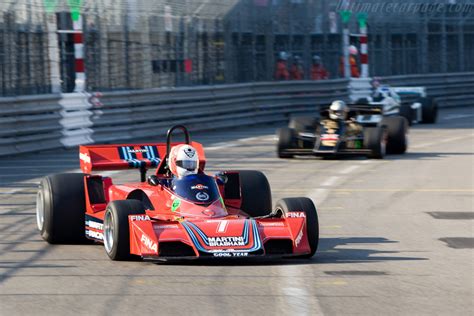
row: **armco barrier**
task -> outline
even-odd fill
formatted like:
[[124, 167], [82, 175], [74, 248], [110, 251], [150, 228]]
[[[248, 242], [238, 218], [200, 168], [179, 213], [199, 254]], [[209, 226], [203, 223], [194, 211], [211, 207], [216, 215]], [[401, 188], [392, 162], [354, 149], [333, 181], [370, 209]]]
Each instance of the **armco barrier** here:
[[[355, 93], [368, 93], [367, 84], [361, 80], [357, 83], [341, 79], [320, 81], [292, 81], [161, 89], [110, 92], [101, 96], [101, 104], [91, 101], [91, 96], [87, 94], [44, 95], [12, 98], [0, 98], [0, 156], [47, 149], [65, 147], [94, 142], [108, 142], [159, 135], [172, 124], [185, 124], [193, 131], [252, 125], [285, 121], [291, 114], [315, 114], [319, 106], [328, 104], [335, 99], [349, 100], [349, 96]], [[425, 86], [429, 96], [435, 97], [441, 107], [462, 106], [474, 106], [474, 73], [399, 76], [382, 78], [382, 82], [397, 86]]]
[[116, 141], [118, 136], [122, 139], [128, 139], [155, 135], [173, 124], [184, 124], [194, 131], [277, 122], [287, 120], [290, 114], [301, 113], [316, 113], [319, 105], [327, 104], [335, 98], [348, 99], [347, 80], [329, 80], [320, 82], [310, 81], [259, 83], [168, 89], [157, 89], [137, 91], [104, 93], [101, 99], [102, 107], [95, 111], [96, 115], [92, 119], [94, 133], [92, 137], [95, 142]]
[[60, 112], [62, 107], [59, 104], [59, 95], [39, 95], [35, 96], [30, 96], [6, 98], [0, 98], [0, 155], [37, 151], [47, 149], [62, 147], [60, 140], [62, 136], [61, 132], [63, 128], [60, 122], [61, 116]]

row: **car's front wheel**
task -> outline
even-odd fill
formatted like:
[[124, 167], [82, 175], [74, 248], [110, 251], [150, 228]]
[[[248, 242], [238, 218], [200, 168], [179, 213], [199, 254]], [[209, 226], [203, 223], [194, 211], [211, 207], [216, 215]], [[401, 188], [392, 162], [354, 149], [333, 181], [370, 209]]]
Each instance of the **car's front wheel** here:
[[283, 217], [288, 217], [290, 212], [304, 212], [306, 220], [306, 231], [310, 248], [310, 253], [301, 256], [299, 257], [306, 258], [311, 258], [316, 252], [318, 247], [319, 239], [319, 225], [317, 211], [315, 206], [311, 199], [304, 197], [297, 197], [295, 198], [285, 198], [280, 200], [276, 203], [275, 210], [275, 214], [279, 214]]
[[138, 214], [145, 214], [145, 208], [142, 202], [135, 200], [118, 200], [110, 202], [107, 206], [104, 218], [104, 228], [103, 232], [104, 238], [104, 244], [105, 250], [110, 259], [115, 260], [128, 260], [132, 259], [132, 255], [130, 253], [130, 236], [128, 216]]

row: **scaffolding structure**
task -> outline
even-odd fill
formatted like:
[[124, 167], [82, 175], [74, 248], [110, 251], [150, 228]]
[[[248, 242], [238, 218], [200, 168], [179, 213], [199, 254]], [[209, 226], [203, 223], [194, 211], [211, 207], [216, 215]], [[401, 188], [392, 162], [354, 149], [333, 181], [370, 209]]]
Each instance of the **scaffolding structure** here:
[[[474, 4], [468, 0], [340, 0], [100, 0], [74, 0], [79, 4], [84, 23], [84, 57], [87, 79], [87, 91], [101, 91], [264, 81], [272, 81], [278, 52], [285, 51], [290, 55], [289, 64], [296, 55], [301, 58], [308, 80], [313, 55], [320, 56], [332, 79], [340, 76], [340, 62], [342, 54], [342, 28], [340, 14], [342, 2], [352, 13], [350, 28], [352, 44], [359, 46], [357, 15], [364, 12], [368, 14], [369, 57], [370, 75], [375, 76], [474, 71]], [[50, 40], [49, 33], [70, 28], [71, 0], [0, 0], [0, 96], [51, 93], [52, 64], [59, 64], [62, 92], [74, 91], [74, 44], [71, 34], [58, 33], [56, 42]], [[58, 56], [51, 56], [51, 46], [57, 46]]]

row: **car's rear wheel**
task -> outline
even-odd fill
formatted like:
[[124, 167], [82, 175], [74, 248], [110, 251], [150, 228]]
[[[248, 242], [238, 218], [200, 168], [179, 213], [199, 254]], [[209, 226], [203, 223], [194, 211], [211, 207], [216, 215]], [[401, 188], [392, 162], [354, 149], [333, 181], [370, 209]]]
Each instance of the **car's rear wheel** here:
[[265, 175], [261, 171], [245, 170], [239, 171], [240, 181], [240, 187], [242, 203], [240, 209], [252, 217], [264, 216], [270, 214], [272, 210], [272, 202], [270, 185]]
[[85, 230], [85, 213], [86, 209], [85, 205], [84, 174], [70, 174], [58, 174], [46, 177], [41, 180], [36, 200], [36, 214], [37, 226], [43, 239], [48, 242], [53, 244], [68, 243], [86, 243]]
[[379, 126], [375, 127], [368, 127], [364, 129], [364, 148], [369, 150], [372, 152], [367, 156], [370, 158], [383, 159], [386, 153], [386, 144], [387, 140], [386, 133], [383, 127]]
[[437, 119], [438, 107], [437, 103], [434, 99], [430, 97], [425, 97], [427, 98], [422, 98], [418, 101], [421, 103], [422, 107], [422, 123], [426, 123], [431, 124], [435, 123]]
[[104, 229], [103, 233], [104, 237], [104, 247], [106, 252], [110, 259], [115, 260], [129, 260], [135, 257], [130, 254], [130, 236], [128, 216], [138, 214], [145, 214], [145, 208], [142, 202], [135, 200], [119, 200], [110, 202], [107, 206], [104, 218]]
[[409, 104], [405, 103], [404, 103], [400, 106], [400, 110], [399, 115], [407, 120], [409, 126], [411, 126], [413, 122], [413, 110]]
[[295, 140], [295, 132], [293, 129], [284, 127], [278, 130], [278, 136], [277, 153], [279, 158], [291, 158], [294, 156], [291, 154], [286, 151], [293, 148], [293, 144]]
[[310, 248], [310, 253], [301, 256], [299, 257], [306, 258], [311, 258], [316, 252], [318, 247], [319, 237], [319, 227], [317, 211], [315, 206], [311, 199], [304, 197], [298, 197], [294, 198], [285, 198], [280, 200], [276, 203], [275, 210], [275, 214], [281, 213], [280, 215], [283, 217], [288, 217], [288, 213], [293, 212], [304, 212], [306, 219], [306, 230], [309, 244]]

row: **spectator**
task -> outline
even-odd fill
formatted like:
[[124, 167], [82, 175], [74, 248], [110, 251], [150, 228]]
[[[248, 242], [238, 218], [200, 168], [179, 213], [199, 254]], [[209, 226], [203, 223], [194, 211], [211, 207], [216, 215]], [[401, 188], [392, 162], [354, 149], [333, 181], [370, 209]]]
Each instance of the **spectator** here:
[[279, 54], [278, 60], [277, 61], [275, 75], [274, 74], [275, 80], [289, 80], [290, 76], [288, 71], [287, 64], [288, 55], [286, 52], [282, 51]]
[[311, 79], [314, 80], [324, 80], [329, 78], [329, 74], [328, 72], [323, 65], [320, 56], [314, 54], [313, 59], [313, 63], [311, 69]]
[[[360, 74], [357, 62], [357, 58], [358, 52], [357, 48], [353, 45], [352, 44], [349, 48], [349, 56], [350, 54], [349, 60], [351, 77], [355, 78], [359, 78]], [[340, 71], [341, 76], [343, 77], [345, 76], [344, 69], [344, 59], [342, 56], [339, 69]]]
[[295, 55], [292, 66], [290, 70], [290, 76], [292, 80], [303, 80], [304, 78], [304, 71], [301, 59], [299, 56]]

